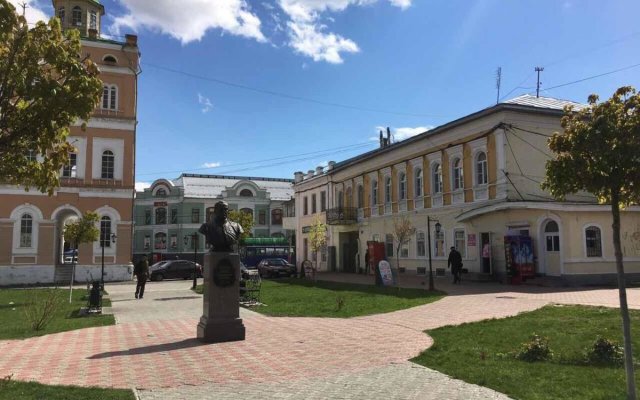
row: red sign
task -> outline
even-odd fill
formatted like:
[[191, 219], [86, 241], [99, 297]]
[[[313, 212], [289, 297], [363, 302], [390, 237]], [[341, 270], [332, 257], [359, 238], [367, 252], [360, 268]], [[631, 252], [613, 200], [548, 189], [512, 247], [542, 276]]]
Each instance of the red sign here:
[[468, 246], [476, 246], [476, 234], [468, 234], [467, 243]]
[[161, 201], [163, 202], [154, 202], [154, 207], [165, 207], [169, 204], [165, 201]]

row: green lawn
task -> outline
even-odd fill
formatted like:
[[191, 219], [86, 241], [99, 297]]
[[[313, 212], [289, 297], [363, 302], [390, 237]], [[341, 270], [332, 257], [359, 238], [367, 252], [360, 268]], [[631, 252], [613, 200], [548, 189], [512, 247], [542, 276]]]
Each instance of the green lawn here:
[[[78, 314], [81, 307], [86, 307], [86, 289], [73, 289], [72, 304], [68, 302], [69, 294], [68, 289], [56, 289], [61, 293], [63, 300], [52, 321], [43, 329], [39, 331], [32, 330], [25, 314], [26, 304], [35, 297], [43, 298], [44, 289], [1, 289], [0, 294], [0, 340], [13, 339], [20, 339], [71, 330], [97, 326], [113, 325], [116, 321], [112, 315], [94, 315], [81, 318]], [[108, 299], [103, 299], [103, 306], [107, 308], [110, 304]]]
[[49, 386], [31, 382], [27, 382], [7, 381], [0, 381], [0, 400], [14, 400], [18, 399], [25, 400], [40, 400], [44, 399], [49, 400], [135, 400], [135, 395], [131, 390], [123, 389], [115, 389], [85, 388], [69, 386]]
[[[266, 305], [250, 308], [262, 314], [274, 316], [317, 317], [330, 317], [345, 318], [389, 312], [408, 308], [436, 301], [445, 295], [441, 292], [431, 292], [421, 289], [402, 289], [386, 287], [319, 281], [314, 284], [310, 280], [294, 279], [283, 279], [279, 280], [263, 280], [261, 290], [261, 302]], [[202, 294], [202, 289], [200, 285], [195, 291]], [[338, 307], [341, 300], [342, 306]]]
[[[516, 399], [625, 399], [625, 377], [624, 368], [591, 366], [583, 364], [583, 349], [591, 346], [598, 335], [613, 339], [622, 344], [621, 318], [619, 310], [593, 307], [571, 306], [548, 306], [541, 309], [509, 318], [439, 328], [428, 332], [435, 340], [434, 345], [412, 361], [470, 383], [486, 386]], [[549, 345], [555, 356], [552, 361], [532, 363], [516, 360], [513, 355], [533, 333], [549, 338]], [[640, 361], [640, 311], [631, 311], [634, 358]], [[640, 372], [636, 365], [636, 381], [640, 383]]]

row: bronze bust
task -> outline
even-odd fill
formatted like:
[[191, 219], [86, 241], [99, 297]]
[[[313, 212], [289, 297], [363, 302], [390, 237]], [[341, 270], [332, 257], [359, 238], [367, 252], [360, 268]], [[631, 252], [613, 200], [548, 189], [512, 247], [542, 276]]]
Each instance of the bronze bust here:
[[223, 201], [218, 201], [214, 207], [214, 219], [201, 225], [199, 232], [206, 236], [206, 243], [210, 245], [210, 252], [233, 252], [233, 245], [239, 241], [241, 236], [244, 231], [238, 223], [228, 220], [228, 204]]

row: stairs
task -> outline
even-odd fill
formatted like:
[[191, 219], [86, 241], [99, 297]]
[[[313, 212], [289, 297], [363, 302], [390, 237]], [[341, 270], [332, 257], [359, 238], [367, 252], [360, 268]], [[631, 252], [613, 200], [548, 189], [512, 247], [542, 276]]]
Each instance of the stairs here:
[[60, 264], [55, 266], [54, 277], [54, 283], [69, 284], [72, 274], [73, 270], [73, 266], [70, 264]]

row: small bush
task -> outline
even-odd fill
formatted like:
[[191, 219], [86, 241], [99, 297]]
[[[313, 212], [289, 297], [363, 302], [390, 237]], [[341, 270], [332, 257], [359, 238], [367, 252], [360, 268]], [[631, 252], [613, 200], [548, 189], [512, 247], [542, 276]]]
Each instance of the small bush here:
[[585, 359], [587, 363], [598, 365], [614, 365], [619, 366], [624, 364], [624, 348], [612, 340], [598, 336], [592, 347], [585, 349]]
[[553, 353], [549, 346], [548, 339], [537, 335], [534, 333], [531, 337], [529, 342], [526, 342], [522, 344], [520, 349], [516, 355], [517, 359], [528, 362], [545, 361], [549, 360], [553, 358]]
[[336, 299], [336, 311], [340, 311], [344, 306], [345, 302], [345, 298], [342, 296], [337, 296]]
[[52, 319], [63, 300], [62, 296], [62, 292], [52, 289], [46, 289], [42, 290], [33, 290], [34, 296], [32, 301], [25, 306], [25, 314], [30, 324], [31, 328], [35, 331], [42, 330]]

